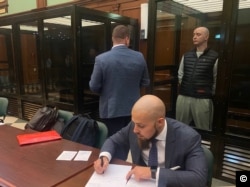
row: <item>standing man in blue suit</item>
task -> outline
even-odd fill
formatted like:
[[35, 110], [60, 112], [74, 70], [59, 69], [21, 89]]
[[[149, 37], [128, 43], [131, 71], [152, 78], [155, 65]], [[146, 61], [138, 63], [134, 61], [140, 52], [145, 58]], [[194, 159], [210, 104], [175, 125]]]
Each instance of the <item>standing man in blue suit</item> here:
[[133, 105], [140, 97], [140, 88], [143, 87], [148, 86], [150, 82], [149, 78], [148, 73], [147, 65], [143, 56], [142, 53], [132, 50], [128, 48], [130, 40], [130, 33], [129, 28], [123, 25], [119, 25], [114, 28], [112, 35], [113, 46], [111, 50], [107, 52], [101, 54], [96, 57], [93, 71], [89, 85], [91, 90], [96, 93], [100, 94], [99, 109], [100, 117], [106, 125], [110, 136], [125, 126], [130, 122], [131, 118], [130, 112]]
[[[94, 166], [96, 172], [102, 174], [107, 168], [111, 159], [120, 151], [121, 147], [131, 150], [132, 161], [135, 166], [127, 175], [126, 178], [128, 179], [133, 175], [136, 180], [143, 180], [156, 179], [156, 186], [161, 187], [205, 187], [206, 185], [208, 168], [203, 150], [201, 146], [201, 137], [193, 128], [173, 119], [165, 118], [165, 113], [166, 111], [164, 103], [158, 97], [151, 95], [143, 95], [135, 104], [132, 109], [132, 120], [129, 125], [125, 127], [115, 134], [107, 139], [101, 149], [100, 158], [95, 161]], [[152, 139], [156, 139], [157, 154], [158, 154], [155, 166], [150, 165], [149, 161], [152, 144]]]

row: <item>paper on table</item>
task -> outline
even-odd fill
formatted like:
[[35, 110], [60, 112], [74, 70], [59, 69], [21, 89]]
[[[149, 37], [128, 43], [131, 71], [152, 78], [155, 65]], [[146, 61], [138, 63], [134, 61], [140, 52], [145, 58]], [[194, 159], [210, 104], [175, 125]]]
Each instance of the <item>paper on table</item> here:
[[77, 153], [77, 151], [64, 151], [55, 159], [58, 160], [62, 160], [69, 161], [73, 159]]
[[156, 181], [152, 179], [148, 180], [141, 180], [139, 181], [135, 180], [134, 176], [133, 178], [132, 176], [126, 185], [126, 187], [156, 187]]
[[126, 185], [126, 174], [131, 170], [131, 166], [127, 166], [121, 165], [110, 164], [104, 174], [98, 174], [95, 172], [93, 173], [86, 186], [84, 187], [119, 187], [117, 186], [121, 187]]
[[78, 151], [78, 152], [75, 158], [73, 159], [76, 161], [87, 161], [89, 158], [91, 154], [91, 151]]
[[126, 177], [127, 173], [131, 170], [131, 166], [122, 165], [110, 164], [104, 174], [97, 174], [95, 171], [92, 175], [85, 187], [131, 187], [156, 187], [155, 181], [148, 180], [137, 182], [132, 176], [128, 183], [127, 182]]

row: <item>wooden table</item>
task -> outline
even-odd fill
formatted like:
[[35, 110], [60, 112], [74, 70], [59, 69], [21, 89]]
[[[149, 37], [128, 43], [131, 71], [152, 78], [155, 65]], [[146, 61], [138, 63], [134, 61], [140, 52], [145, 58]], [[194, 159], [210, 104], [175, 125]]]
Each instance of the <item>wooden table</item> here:
[[[61, 185], [66, 181], [76, 176], [80, 173], [87, 169], [92, 169], [93, 162], [98, 158], [99, 153], [98, 149], [87, 146], [63, 139], [59, 140], [41, 143], [22, 146], [19, 145], [17, 140], [16, 135], [20, 134], [31, 133], [35, 131], [29, 130], [23, 130], [13, 127], [6, 125], [2, 125], [0, 128], [0, 185], [4, 186], [8, 186], [35, 187], [44, 187], [55, 186], [61, 184]], [[77, 151], [82, 150], [93, 151], [88, 161], [57, 161], [56, 159], [64, 150], [69, 151]]]

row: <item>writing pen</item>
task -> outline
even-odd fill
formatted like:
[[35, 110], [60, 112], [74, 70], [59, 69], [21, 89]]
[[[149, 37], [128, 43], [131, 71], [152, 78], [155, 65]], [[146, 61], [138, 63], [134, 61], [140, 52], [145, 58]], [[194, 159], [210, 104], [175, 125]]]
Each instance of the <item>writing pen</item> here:
[[131, 177], [131, 176], [127, 179], [126, 184], [127, 184]]
[[[101, 161], [101, 167], [103, 167], [104, 163], [103, 156], [100, 157]], [[104, 171], [103, 172], [104, 174]]]
[[102, 168], [104, 164], [103, 157], [103, 156], [100, 157], [101, 161], [101, 166]]
[[[130, 179], [132, 175], [130, 175], [126, 182], [126, 185]], [[134, 167], [136, 166], [132, 166], [131, 171]]]

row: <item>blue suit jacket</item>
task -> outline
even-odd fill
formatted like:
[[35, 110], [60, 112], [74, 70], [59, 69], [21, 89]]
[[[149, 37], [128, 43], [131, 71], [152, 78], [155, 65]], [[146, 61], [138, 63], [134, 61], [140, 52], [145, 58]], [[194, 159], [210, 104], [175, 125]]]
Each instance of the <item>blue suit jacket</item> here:
[[99, 55], [96, 57], [93, 71], [89, 85], [91, 90], [96, 93], [100, 94], [99, 111], [101, 118], [112, 118], [124, 116], [130, 116], [131, 111], [132, 107], [136, 101], [140, 98], [140, 88], [149, 85], [150, 81], [149, 80], [147, 65], [143, 56], [142, 53], [135, 51], [130, 49], [124, 45], [113, 47], [110, 51], [109, 51]]
[[[201, 146], [201, 138], [199, 134], [192, 128], [184, 124], [173, 119], [167, 118], [167, 135], [165, 151], [165, 168], [160, 168], [158, 186], [163, 187], [205, 187], [207, 179], [207, 165], [202, 147]], [[137, 165], [141, 165], [141, 151], [138, 145], [137, 140], [137, 136], [133, 132], [134, 125], [131, 122], [130, 124], [106, 140], [101, 150], [109, 152], [113, 156], [115, 156], [117, 152], [123, 148], [125, 149], [121, 151], [131, 150], [132, 162]], [[168, 169], [175, 166], [179, 166], [182, 168], [176, 171]]]

